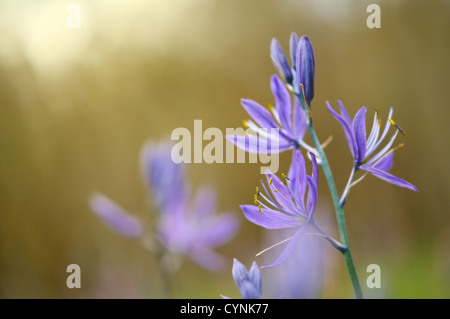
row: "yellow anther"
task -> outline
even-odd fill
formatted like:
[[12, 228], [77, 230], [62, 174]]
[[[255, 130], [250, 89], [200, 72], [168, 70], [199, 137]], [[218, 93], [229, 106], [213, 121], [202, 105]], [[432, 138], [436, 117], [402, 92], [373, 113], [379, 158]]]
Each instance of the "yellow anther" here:
[[256, 188], [256, 192], [259, 196], [259, 190], [257, 186]]
[[276, 189], [273, 190], [275, 193], [278, 192]]
[[391, 119], [389, 118], [388, 120], [390, 121], [391, 125], [395, 126], [395, 122]]
[[260, 214], [262, 214], [261, 207], [261, 205], [259, 205], [258, 208]]
[[257, 204], [258, 196], [256, 193], [254, 196], [254, 200], [255, 206]]
[[391, 119], [389, 119], [389, 120], [393, 126], [395, 126], [398, 130], [399, 131], [404, 135], [407, 133], [396, 123]]
[[375, 110], [376, 110], [377, 120], [378, 118], [379, 125], [381, 128], [382, 121], [379, 115], [379, 111], [377, 107]]
[[246, 127], [248, 127], [247, 121], [245, 120], [243, 120], [243, 125]]
[[269, 181], [269, 185], [273, 184], [272, 183], [273, 177], [274, 176], [270, 177]]
[[273, 109], [273, 107], [271, 103], [268, 103], [268, 109], [271, 110]]

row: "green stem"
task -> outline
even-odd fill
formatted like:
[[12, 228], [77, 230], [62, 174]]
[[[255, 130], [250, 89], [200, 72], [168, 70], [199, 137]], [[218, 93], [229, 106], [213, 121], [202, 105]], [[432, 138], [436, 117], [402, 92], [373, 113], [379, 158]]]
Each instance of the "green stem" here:
[[350, 251], [347, 232], [344, 210], [340, 203], [340, 200], [328, 161], [325, 153], [319, 141], [315, 132], [309, 110], [307, 110], [303, 99], [304, 98], [296, 94], [305, 113], [307, 120], [308, 130], [320, 157], [320, 163], [329, 187], [330, 192], [336, 215], [340, 238], [342, 244], [348, 248], [344, 251], [340, 251], [343, 255], [356, 297], [360, 300], [363, 296], [361, 288]]

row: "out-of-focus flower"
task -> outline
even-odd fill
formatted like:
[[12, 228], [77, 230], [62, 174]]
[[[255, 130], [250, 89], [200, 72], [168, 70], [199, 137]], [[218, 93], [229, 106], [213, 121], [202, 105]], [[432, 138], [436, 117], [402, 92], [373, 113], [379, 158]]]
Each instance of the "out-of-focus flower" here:
[[231, 135], [225, 137], [232, 142], [238, 147], [248, 152], [255, 153], [270, 153], [281, 152], [290, 149], [302, 147], [311, 152], [316, 153], [315, 149], [305, 143], [303, 140], [306, 130], [306, 121], [304, 113], [299, 103], [298, 99], [294, 99], [294, 103], [291, 102], [290, 94], [282, 82], [276, 74], [271, 77], [271, 87], [275, 102], [275, 108], [271, 107], [270, 111], [253, 100], [245, 99], [240, 100], [242, 105], [253, 120], [243, 121], [246, 127], [258, 135], [237, 136]]
[[170, 251], [185, 255], [198, 264], [203, 267], [212, 270], [217, 270], [221, 268], [224, 263], [223, 257], [213, 251], [214, 248], [227, 242], [235, 235], [238, 228], [238, 221], [235, 215], [229, 213], [215, 214], [216, 193], [209, 187], [198, 190], [194, 203], [191, 203], [187, 200], [178, 202], [177, 208], [162, 215], [157, 228], [157, 235], [162, 244]]
[[[170, 252], [184, 255], [203, 267], [212, 270], [218, 270], [223, 264], [223, 257], [215, 253], [212, 249], [229, 241], [235, 234], [238, 228], [237, 218], [232, 213], [215, 214], [216, 194], [212, 187], [203, 188], [198, 191], [194, 201], [189, 200], [191, 192], [186, 181], [185, 171], [181, 164], [176, 164], [172, 161], [171, 152], [171, 145], [166, 143], [146, 144], [141, 153], [141, 164], [143, 176], [149, 189], [152, 198], [161, 214], [155, 216], [159, 219], [152, 221], [154, 234], [160, 243]], [[90, 201], [91, 207], [97, 215], [121, 234], [131, 237], [140, 237], [143, 233], [143, 227], [137, 218], [132, 216], [104, 195], [95, 194]]]
[[[232, 273], [234, 280], [240, 292], [243, 299], [262, 299], [262, 280], [259, 268], [254, 261], [249, 271], [247, 271], [246, 267], [240, 262], [236, 259], [234, 259]], [[221, 297], [225, 299], [230, 299], [227, 297], [223, 296]]]
[[309, 105], [314, 96], [315, 61], [313, 48], [309, 36], [303, 36], [299, 39], [295, 33], [292, 33], [290, 39], [290, 50], [292, 67], [290, 67], [289, 63], [278, 41], [274, 37], [271, 44], [271, 54], [272, 60], [276, 68], [290, 89], [299, 96], [304, 96], [307, 104]]
[[[286, 240], [290, 240], [289, 243], [276, 261], [271, 265], [265, 267], [274, 267], [284, 262], [291, 253], [300, 238], [307, 228], [308, 225], [313, 224], [313, 215], [315, 208], [318, 195], [318, 171], [315, 156], [311, 153], [312, 165], [312, 172], [311, 176], [306, 176], [306, 171], [305, 162], [300, 150], [295, 150], [293, 154], [293, 158], [288, 175], [285, 177], [286, 185], [275, 175], [271, 174], [266, 174], [269, 191], [263, 181], [261, 182], [264, 192], [261, 192], [257, 187], [257, 193], [255, 196], [255, 205], [242, 205], [241, 208], [246, 218], [252, 222], [267, 229], [297, 228], [294, 235]], [[305, 203], [305, 196], [307, 193], [306, 206]], [[262, 201], [263, 199], [267, 204]]]
[[[399, 132], [403, 133], [405, 132], [392, 120], [393, 110], [391, 106], [384, 130], [380, 137], [381, 121], [377, 110], [375, 114], [371, 131], [368, 138], [366, 140], [366, 108], [362, 107], [356, 114], [352, 122], [342, 102], [338, 101], [341, 114], [338, 114], [327, 101], [326, 105], [331, 114], [339, 121], [344, 130], [349, 147], [354, 159], [354, 165], [356, 169], [366, 171], [379, 178], [395, 185], [409, 189], [414, 191], [418, 191], [416, 187], [410, 183], [404, 180], [390, 174], [387, 172], [393, 167], [393, 152], [399, 147], [403, 145], [401, 144], [395, 148], [391, 148]], [[395, 133], [391, 137], [389, 141], [382, 149], [378, 150], [381, 144], [387, 135], [391, 125], [396, 127]]]

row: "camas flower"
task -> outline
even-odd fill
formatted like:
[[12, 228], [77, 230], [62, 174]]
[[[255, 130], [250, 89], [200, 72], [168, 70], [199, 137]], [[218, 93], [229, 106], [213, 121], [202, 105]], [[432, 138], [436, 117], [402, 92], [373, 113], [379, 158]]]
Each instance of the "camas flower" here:
[[[356, 169], [365, 171], [379, 178], [395, 185], [417, 191], [416, 187], [410, 183], [404, 180], [392, 175], [387, 172], [393, 167], [393, 152], [399, 147], [403, 145], [401, 144], [395, 148], [391, 148], [399, 132], [404, 133], [404, 131], [392, 120], [393, 108], [390, 108], [387, 122], [380, 137], [381, 121], [377, 110], [375, 114], [371, 131], [368, 138], [366, 138], [366, 108], [362, 107], [356, 114], [352, 122], [342, 102], [338, 101], [341, 114], [339, 115], [331, 106], [327, 100], [326, 105], [331, 114], [339, 121], [344, 130], [349, 147], [354, 160], [354, 165]], [[388, 142], [383, 148], [378, 149], [386, 137], [391, 126], [395, 126], [396, 130]]]
[[[212, 249], [229, 241], [235, 234], [238, 228], [237, 218], [230, 213], [215, 215], [216, 194], [213, 188], [206, 187], [198, 191], [194, 201], [190, 201], [191, 192], [186, 181], [185, 171], [181, 164], [176, 164], [172, 161], [171, 152], [171, 145], [166, 143], [148, 144], [143, 147], [141, 154], [141, 160], [142, 172], [152, 198], [160, 213], [154, 221], [153, 231], [156, 238], [168, 251], [186, 256], [201, 266], [211, 270], [218, 270], [223, 264], [223, 257], [215, 253]], [[101, 219], [115, 230], [125, 236], [138, 238], [143, 236], [144, 229], [140, 220], [127, 212], [104, 195], [96, 194], [91, 197], [90, 204], [91, 208]]]
[[[235, 282], [240, 292], [243, 299], [262, 299], [262, 280], [259, 268], [255, 261], [248, 272], [245, 266], [236, 259], [234, 259], [233, 263], [232, 274]], [[221, 297], [225, 299], [230, 299], [227, 297], [223, 296]]]
[[314, 53], [311, 42], [308, 36], [303, 36], [299, 39], [295, 33], [292, 33], [290, 39], [290, 51], [292, 67], [290, 67], [289, 63], [278, 41], [274, 37], [271, 44], [271, 58], [276, 68], [288, 86], [294, 93], [302, 95], [304, 94], [307, 104], [309, 105], [314, 96], [314, 88], [315, 62]]
[[226, 138], [232, 142], [238, 147], [248, 152], [255, 153], [281, 152], [290, 149], [297, 148], [300, 146], [316, 154], [316, 150], [303, 141], [306, 130], [306, 121], [304, 113], [299, 103], [298, 99], [294, 99], [294, 103], [292, 105], [290, 94], [277, 75], [273, 75], [271, 79], [271, 87], [275, 102], [275, 108], [271, 107], [271, 111], [254, 101], [247, 99], [242, 99], [241, 104], [253, 120], [244, 121], [244, 124], [257, 135], [248, 135], [244, 136], [234, 135], [227, 135]]
[[[292, 251], [309, 224], [313, 224], [313, 215], [316, 205], [318, 194], [318, 170], [315, 156], [311, 153], [312, 165], [312, 172], [311, 176], [307, 176], [304, 158], [300, 150], [295, 150], [293, 154], [293, 158], [288, 175], [285, 177], [286, 185], [275, 175], [271, 174], [266, 174], [267, 182], [267, 188], [263, 181], [261, 181], [264, 193], [257, 188], [257, 192], [255, 196], [255, 205], [242, 205], [241, 208], [246, 218], [252, 222], [267, 229], [274, 229], [295, 228], [296, 232], [293, 236], [280, 243], [290, 240], [289, 243], [276, 261], [271, 265], [265, 267], [274, 267], [285, 261]], [[306, 205], [305, 204], [305, 195], [307, 194]]]

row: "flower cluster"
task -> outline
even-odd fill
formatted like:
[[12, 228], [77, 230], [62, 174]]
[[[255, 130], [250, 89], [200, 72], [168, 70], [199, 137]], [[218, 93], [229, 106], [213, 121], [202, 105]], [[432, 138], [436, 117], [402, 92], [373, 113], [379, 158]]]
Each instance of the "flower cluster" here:
[[[241, 209], [245, 217], [253, 223], [267, 229], [294, 229], [293, 235], [265, 250], [289, 242], [274, 263], [266, 267], [276, 267], [286, 260], [304, 235], [313, 233], [323, 237], [337, 249], [352, 263], [346, 238], [341, 242], [334, 239], [324, 233], [316, 224], [313, 217], [318, 197], [318, 165], [322, 165], [334, 201], [338, 197], [333, 178], [322, 146], [318, 141], [311, 120], [311, 102], [314, 96], [315, 58], [311, 42], [308, 36], [298, 37], [294, 32], [290, 38], [290, 64], [277, 39], [273, 39], [271, 45], [271, 58], [282, 79], [275, 75], [271, 76], [271, 87], [275, 102], [275, 108], [267, 109], [252, 100], [244, 99], [240, 102], [252, 119], [244, 121], [244, 125], [260, 136], [227, 136], [227, 139], [240, 148], [250, 152], [260, 152], [258, 145], [279, 144], [279, 151], [293, 150], [292, 160], [288, 174], [280, 178], [270, 172], [266, 173], [266, 183], [261, 179], [261, 186], [256, 188], [253, 205], [242, 205]], [[341, 214], [338, 220], [341, 235], [346, 234], [345, 223], [342, 227], [343, 207], [350, 190], [369, 173], [392, 184], [417, 191], [414, 185], [389, 173], [393, 165], [393, 153], [400, 146], [392, 147], [399, 132], [404, 134], [404, 130], [392, 119], [393, 108], [391, 108], [384, 129], [377, 109], [370, 134], [366, 137], [366, 108], [362, 107], [356, 114], [352, 121], [341, 101], [337, 101], [340, 109], [340, 115], [326, 101], [326, 106], [330, 112], [343, 127], [350, 151], [354, 158], [353, 167], [349, 180], [338, 202], [334, 202], [336, 209], [336, 215]], [[307, 176], [305, 162], [302, 152], [306, 152], [312, 163], [312, 174]], [[315, 147], [309, 145], [303, 140], [308, 129]], [[366, 172], [358, 181], [353, 181], [356, 171]], [[263, 134], [272, 128], [278, 129], [279, 135]], [[387, 142], [383, 145], [392, 125], [395, 130]], [[354, 288], [358, 297], [360, 289], [357, 284]], [[241, 291], [243, 285], [236, 282]]]

